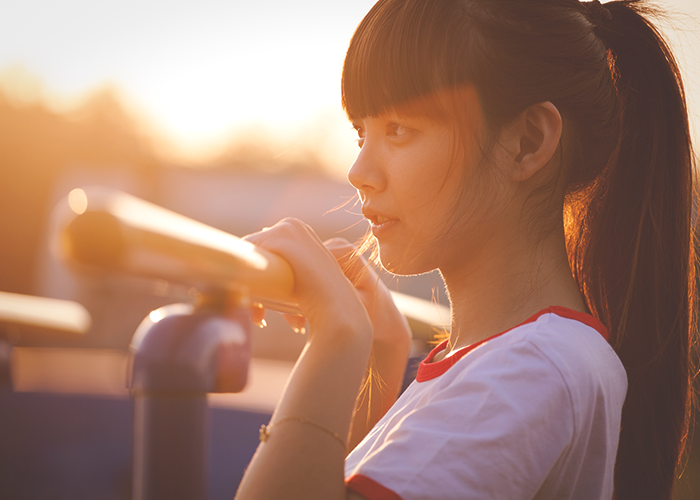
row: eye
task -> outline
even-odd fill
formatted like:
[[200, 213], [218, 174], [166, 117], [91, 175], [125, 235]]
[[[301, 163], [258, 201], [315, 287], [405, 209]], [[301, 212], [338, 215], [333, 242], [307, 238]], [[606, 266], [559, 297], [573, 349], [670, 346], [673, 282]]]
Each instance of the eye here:
[[364, 128], [360, 125], [356, 123], [353, 123], [353, 127], [354, 127], [358, 135], [358, 137], [357, 142], [359, 147], [362, 148], [364, 143], [365, 136], [365, 132]]
[[406, 136], [413, 130], [405, 126], [394, 122], [387, 123], [386, 130], [387, 136], [394, 137], [400, 139], [406, 138]]

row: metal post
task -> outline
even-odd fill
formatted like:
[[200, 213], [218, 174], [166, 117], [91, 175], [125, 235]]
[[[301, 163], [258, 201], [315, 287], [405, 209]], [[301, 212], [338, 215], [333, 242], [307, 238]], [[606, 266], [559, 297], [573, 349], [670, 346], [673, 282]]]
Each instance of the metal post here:
[[207, 496], [207, 476], [208, 411], [206, 394], [210, 392], [240, 392], [246, 384], [250, 355], [248, 311], [244, 308], [225, 316], [213, 309], [196, 309], [191, 306], [179, 304], [154, 311], [139, 327], [132, 342], [132, 376], [130, 383], [135, 399], [135, 423], [133, 500], [205, 500]]
[[4, 326], [0, 323], [0, 391], [5, 390], [12, 390], [13, 386], [12, 381], [12, 373], [11, 369], [12, 359], [12, 344], [4, 330]]

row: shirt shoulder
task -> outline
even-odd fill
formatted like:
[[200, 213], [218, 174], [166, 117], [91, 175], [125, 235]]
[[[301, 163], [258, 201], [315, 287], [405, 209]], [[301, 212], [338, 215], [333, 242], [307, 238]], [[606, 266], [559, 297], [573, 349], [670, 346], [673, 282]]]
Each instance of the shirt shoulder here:
[[[595, 328], [575, 320], [551, 314], [546, 314], [470, 350], [441, 375], [412, 385], [346, 461], [346, 475], [366, 476], [388, 488], [398, 488], [400, 498], [424, 498], [413, 491], [444, 491], [442, 498], [450, 498], [449, 491], [467, 491], [479, 498], [520, 498], [524, 492], [537, 499], [538, 492], [550, 491], [557, 496], [564, 490], [575, 491], [578, 477], [600, 483], [599, 492], [586, 491], [590, 498], [605, 498], [597, 494], [611, 488], [620, 412], [626, 388], [624, 369], [610, 346]], [[587, 456], [586, 451], [590, 444], [596, 457]], [[593, 431], [600, 438], [587, 439]]]
[[605, 338], [597, 329], [576, 319], [564, 317], [557, 314], [544, 314], [536, 319], [492, 340], [474, 351], [472, 359], [465, 359], [464, 370], [471, 371], [473, 364], [479, 366], [493, 357], [516, 358], [524, 371], [531, 365], [547, 364], [561, 377], [561, 381], [574, 396], [584, 396], [583, 389], [587, 388], [594, 391], [601, 390], [607, 392], [610, 397], [624, 398], [627, 386], [626, 372], [619, 358]]

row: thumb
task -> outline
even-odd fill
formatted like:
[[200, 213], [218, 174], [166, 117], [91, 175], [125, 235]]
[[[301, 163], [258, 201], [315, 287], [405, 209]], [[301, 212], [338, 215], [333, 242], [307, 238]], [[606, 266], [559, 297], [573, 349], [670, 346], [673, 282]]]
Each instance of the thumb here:
[[326, 247], [338, 261], [345, 275], [353, 284], [357, 288], [362, 288], [375, 285], [377, 278], [376, 273], [361, 254], [356, 253], [356, 247], [345, 239], [341, 238], [334, 238], [323, 242]]

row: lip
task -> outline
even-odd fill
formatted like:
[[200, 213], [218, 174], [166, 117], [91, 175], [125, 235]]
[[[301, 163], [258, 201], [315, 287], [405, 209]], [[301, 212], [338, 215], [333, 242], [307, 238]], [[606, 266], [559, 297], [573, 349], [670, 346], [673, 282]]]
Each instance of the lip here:
[[398, 220], [389, 220], [380, 224], [376, 224], [372, 223], [371, 226], [371, 230], [374, 236], [379, 239], [387, 235], [388, 232], [397, 224], [398, 224]]
[[368, 208], [363, 207], [362, 211], [364, 216], [370, 223], [373, 235], [378, 238], [386, 233], [400, 221], [392, 217], [372, 210]]

